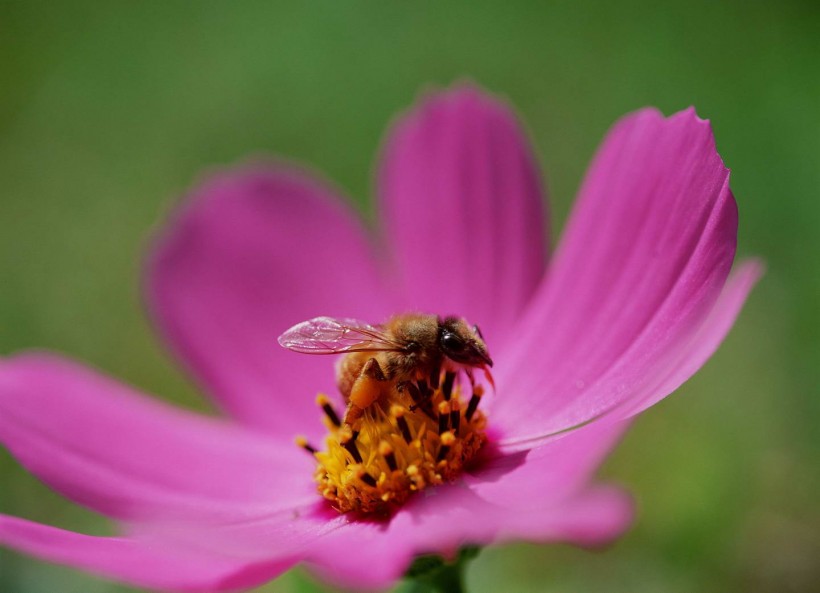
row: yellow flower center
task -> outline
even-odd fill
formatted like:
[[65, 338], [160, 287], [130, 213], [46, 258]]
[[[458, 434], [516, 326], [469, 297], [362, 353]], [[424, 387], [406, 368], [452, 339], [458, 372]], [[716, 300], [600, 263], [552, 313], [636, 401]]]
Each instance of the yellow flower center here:
[[328, 398], [320, 393], [316, 401], [325, 413], [324, 421], [329, 430], [323, 450], [317, 450], [300, 436], [296, 442], [313, 454], [318, 462], [315, 477], [319, 491], [339, 512], [385, 515], [406, 501], [410, 494], [431, 486], [454, 480], [486, 441], [486, 417], [477, 408], [483, 393], [482, 385], [474, 385], [469, 400], [463, 402], [461, 385], [454, 385], [455, 373], [445, 372], [435, 386], [410, 384], [400, 388], [393, 388], [365, 410], [361, 418], [351, 427], [341, 423]]

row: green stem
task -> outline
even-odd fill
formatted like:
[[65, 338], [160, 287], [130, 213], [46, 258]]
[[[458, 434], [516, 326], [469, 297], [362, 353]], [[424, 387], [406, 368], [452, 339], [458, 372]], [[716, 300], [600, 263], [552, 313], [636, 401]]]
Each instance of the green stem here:
[[429, 579], [429, 584], [436, 590], [442, 593], [465, 593], [466, 589], [464, 585], [464, 566], [461, 562], [460, 563], [446, 564]]
[[464, 584], [464, 575], [466, 564], [478, 554], [479, 548], [471, 547], [462, 549], [454, 562], [445, 562], [439, 557], [426, 556], [418, 558], [406, 575], [407, 583], [402, 593], [428, 593], [432, 591], [443, 593], [466, 593], [466, 588]]

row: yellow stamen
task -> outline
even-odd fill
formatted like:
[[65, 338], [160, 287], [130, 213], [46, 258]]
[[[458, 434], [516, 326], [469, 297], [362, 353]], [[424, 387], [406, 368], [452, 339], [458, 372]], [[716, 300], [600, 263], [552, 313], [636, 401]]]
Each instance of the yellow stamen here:
[[[334, 409], [326, 396], [317, 397], [317, 403], [325, 412], [325, 424], [329, 431], [325, 441], [325, 449], [314, 454], [318, 462], [315, 477], [319, 492], [340, 512], [384, 515], [407, 500], [410, 494], [430, 486], [454, 480], [486, 441], [484, 414], [472, 406], [470, 417], [465, 414], [469, 407], [462, 402], [460, 386], [444, 374], [425, 404], [427, 413], [414, 401], [412, 389], [393, 389], [367, 408], [354, 426], [338, 426], [328, 417], [327, 408]], [[473, 394], [480, 392], [478, 385]]]

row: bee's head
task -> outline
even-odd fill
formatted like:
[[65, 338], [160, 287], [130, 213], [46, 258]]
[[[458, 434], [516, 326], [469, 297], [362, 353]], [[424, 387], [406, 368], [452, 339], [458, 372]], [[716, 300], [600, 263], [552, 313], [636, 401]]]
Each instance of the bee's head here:
[[471, 326], [462, 318], [451, 316], [443, 319], [439, 319], [438, 336], [439, 347], [446, 357], [457, 363], [472, 366], [492, 366], [493, 362], [488, 353], [487, 347], [482, 337], [478, 326]]

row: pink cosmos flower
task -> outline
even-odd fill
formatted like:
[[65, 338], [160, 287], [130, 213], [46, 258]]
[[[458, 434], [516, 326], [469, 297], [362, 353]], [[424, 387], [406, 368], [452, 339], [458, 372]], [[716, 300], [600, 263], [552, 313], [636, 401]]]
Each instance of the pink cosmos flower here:
[[[29, 353], [0, 360], [0, 440], [26, 468], [67, 498], [114, 519], [121, 534], [115, 538], [84, 535], [0, 514], [0, 543], [49, 561], [67, 564], [139, 586], [172, 591], [232, 591], [259, 585], [301, 561], [335, 582], [359, 588], [388, 587], [419, 553], [451, 553], [461, 545], [520, 540], [598, 544], [619, 536], [632, 521], [630, 498], [617, 487], [592, 482], [593, 472], [624, 431], [627, 419], [671, 393], [708, 359], [728, 331], [762, 269], [757, 262], [743, 263], [730, 274], [736, 246], [737, 214], [727, 171], [716, 151], [709, 124], [688, 110], [667, 118], [651, 108], [626, 116], [611, 129], [591, 166], [563, 238], [548, 267], [542, 188], [530, 147], [507, 106], [473, 87], [463, 86], [429, 97], [397, 122], [387, 140], [377, 176], [382, 235], [376, 241], [331, 187], [305, 171], [283, 164], [249, 166], [214, 174], [190, 194], [157, 240], [146, 267], [148, 303], [154, 318], [175, 352], [231, 420], [212, 419], [170, 407], [83, 366], [53, 354]], [[369, 520], [333, 511], [315, 491], [313, 459], [292, 443], [297, 432], [321, 443], [323, 430], [314, 401], [316, 392], [335, 393], [333, 365], [327, 358], [295, 355], [276, 346], [276, 337], [292, 324], [320, 315], [380, 320], [406, 310], [455, 313], [480, 323], [495, 362], [496, 392], [481, 403], [490, 435], [483, 460], [453, 482], [417, 493], [388, 520]]]

